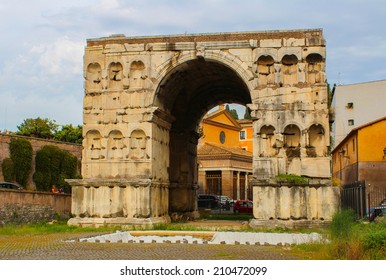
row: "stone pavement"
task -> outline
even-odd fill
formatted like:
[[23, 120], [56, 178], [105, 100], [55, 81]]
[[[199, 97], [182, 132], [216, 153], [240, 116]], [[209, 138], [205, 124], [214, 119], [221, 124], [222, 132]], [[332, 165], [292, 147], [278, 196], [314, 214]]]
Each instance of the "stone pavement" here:
[[0, 236], [0, 259], [5, 260], [220, 260], [232, 259], [237, 260], [276, 260], [299, 259], [291, 252], [291, 248], [286, 246], [268, 246], [224, 245], [196, 244], [148, 243], [100, 243], [78, 242], [65, 242], [65, 241], [83, 238], [91, 235], [90, 234], [58, 233], [53, 234], [26, 236]]
[[[33, 235], [0, 235], [0, 259], [5, 260], [228, 260], [282, 260], [299, 259], [300, 257], [296, 255], [291, 247], [285, 244], [281, 246], [269, 245], [245, 245], [236, 243], [236, 245], [221, 244], [219, 245], [213, 244], [175, 243], [168, 242], [162, 243], [124, 243], [118, 242], [114, 243], [90, 242], [78, 242], [84, 238], [89, 238], [111, 233], [112, 232], [98, 233], [91, 232], [73, 233], [56, 233]], [[233, 230], [239, 230], [245, 227], [245, 222], [231, 221], [201, 221], [199, 222], [191, 222], [187, 225], [201, 229], [205, 229], [213, 234], [213, 231], [219, 232]], [[197, 232], [195, 233], [205, 239], [205, 232]]]

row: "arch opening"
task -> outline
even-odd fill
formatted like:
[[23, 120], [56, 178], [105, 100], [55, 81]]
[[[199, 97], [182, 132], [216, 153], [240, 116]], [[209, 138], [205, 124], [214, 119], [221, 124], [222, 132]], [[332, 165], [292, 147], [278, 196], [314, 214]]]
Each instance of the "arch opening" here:
[[251, 103], [250, 93], [245, 83], [236, 71], [218, 62], [200, 59], [196, 59], [181, 64], [168, 73], [162, 81], [156, 93], [155, 105], [162, 110], [173, 116], [174, 121], [171, 126], [169, 135], [170, 139], [169, 150], [169, 166], [168, 173], [170, 186], [169, 193], [169, 211], [173, 220], [174, 213], [192, 213], [197, 211], [197, 203], [196, 199], [198, 187], [197, 150], [199, 135], [198, 131], [200, 122], [206, 113], [215, 106], [226, 103], [234, 103], [244, 105]]

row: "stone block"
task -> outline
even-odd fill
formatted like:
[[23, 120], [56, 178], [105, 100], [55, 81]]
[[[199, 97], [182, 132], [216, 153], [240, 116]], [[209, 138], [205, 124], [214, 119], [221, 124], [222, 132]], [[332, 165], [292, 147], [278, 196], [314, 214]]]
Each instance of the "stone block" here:
[[280, 39], [262, 39], [264, 40], [260, 40], [260, 47], [265, 48], [278, 48], [282, 47], [282, 40]]

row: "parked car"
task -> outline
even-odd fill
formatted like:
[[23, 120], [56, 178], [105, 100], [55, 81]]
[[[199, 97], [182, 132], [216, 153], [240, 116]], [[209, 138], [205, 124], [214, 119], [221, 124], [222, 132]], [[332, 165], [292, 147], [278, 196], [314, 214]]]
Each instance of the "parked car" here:
[[249, 200], [237, 200], [234, 205], [234, 209], [233, 209], [235, 213], [253, 213], [253, 202]]
[[234, 203], [234, 202], [229, 196], [219, 195], [218, 198], [220, 202], [220, 203], [223, 207], [225, 206], [227, 202], [231, 205], [235, 204]]
[[0, 188], [6, 189], [21, 190], [24, 188], [16, 184], [7, 182], [0, 182]]
[[370, 221], [372, 221], [378, 216], [382, 216], [386, 215], [386, 199], [383, 199], [379, 204], [378, 206], [370, 208], [370, 214], [368, 214], [370, 219]]
[[219, 199], [217, 195], [211, 194], [201, 194], [199, 195], [198, 196], [198, 208], [215, 209], [219, 207], [220, 205]]

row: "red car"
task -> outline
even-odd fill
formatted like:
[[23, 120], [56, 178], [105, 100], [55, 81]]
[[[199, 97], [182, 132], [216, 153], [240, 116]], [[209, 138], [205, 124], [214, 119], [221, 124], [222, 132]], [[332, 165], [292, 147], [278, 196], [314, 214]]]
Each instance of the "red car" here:
[[237, 200], [235, 204], [234, 203], [234, 207], [233, 211], [236, 213], [253, 213], [253, 202], [249, 200]]

